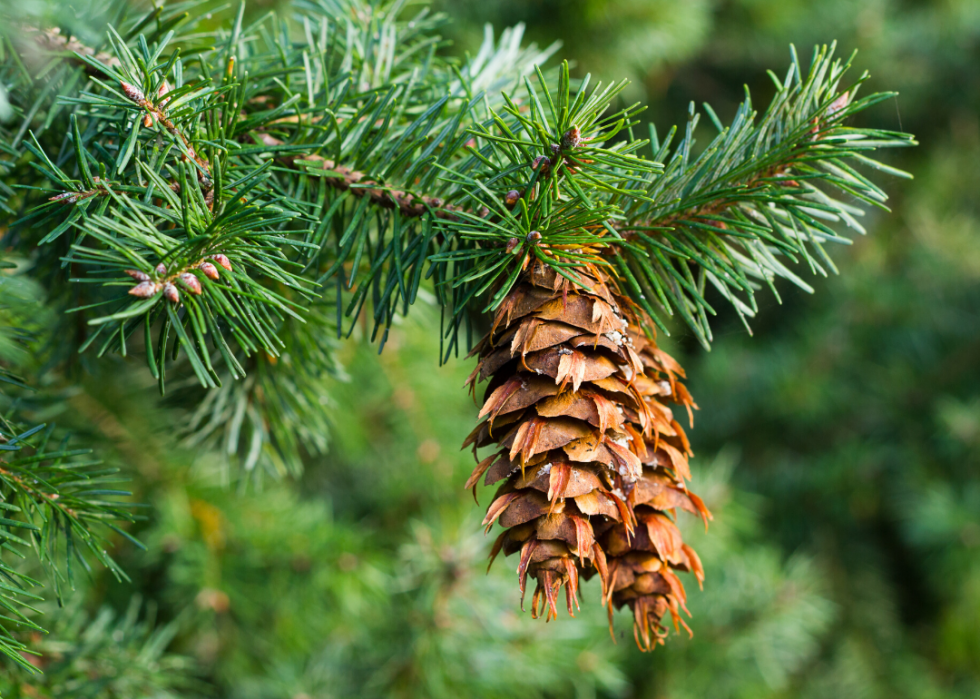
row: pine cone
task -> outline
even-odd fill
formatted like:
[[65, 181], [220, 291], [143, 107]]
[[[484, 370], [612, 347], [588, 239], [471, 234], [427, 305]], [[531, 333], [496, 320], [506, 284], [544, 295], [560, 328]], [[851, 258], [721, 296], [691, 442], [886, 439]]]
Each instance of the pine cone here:
[[699, 497], [687, 491], [689, 445], [683, 430], [661, 399], [669, 399], [690, 409], [696, 407], [680, 380], [685, 375], [677, 363], [640, 332], [640, 314], [599, 267], [591, 266], [574, 272], [582, 283], [576, 285], [540, 262], [533, 262], [496, 312], [490, 333], [473, 349], [480, 359], [468, 382], [474, 392], [478, 382], [489, 380], [480, 417], [486, 417], [463, 443], [476, 449], [495, 444], [498, 451], [478, 463], [466, 485], [474, 492], [481, 477], [487, 485], [503, 481], [483, 520], [488, 530], [497, 522], [504, 528], [491, 551], [491, 564], [501, 549], [505, 555], [520, 552], [518, 571], [522, 608], [528, 576], [537, 580], [531, 607], [532, 617], [556, 618], [558, 596], [563, 585], [569, 614], [578, 606], [579, 578], [600, 574], [603, 604], [608, 604], [612, 631], [612, 606], [629, 605], [635, 614], [634, 635], [643, 650], [662, 639], [661, 617], [671, 610], [676, 626], [685, 603], [684, 589], [673, 570], [693, 571], [700, 582], [704, 574], [695, 552], [684, 544], [670, 514], [678, 507], [711, 518]]

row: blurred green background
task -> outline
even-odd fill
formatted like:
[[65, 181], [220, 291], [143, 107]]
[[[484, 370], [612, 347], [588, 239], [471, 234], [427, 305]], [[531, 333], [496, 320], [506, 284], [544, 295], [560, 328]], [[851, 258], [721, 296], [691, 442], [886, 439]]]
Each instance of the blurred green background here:
[[[489, 542], [479, 525], [483, 512], [462, 488], [473, 461], [459, 447], [478, 412], [462, 387], [470, 361], [437, 367], [438, 312], [421, 306], [395, 330], [381, 357], [362, 339], [340, 346], [346, 379], [329, 383], [330, 447], [326, 456], [309, 458], [301, 482], [234, 483], [220, 455], [179, 444], [180, 410], [155, 403], [144, 371], [107, 368], [92, 374], [57, 413], [45, 416], [102, 445], [99, 454], [135, 473], [138, 497], [150, 507], [138, 532], [147, 553], [119, 539], [119, 561], [134, 581], [121, 585], [102, 571], [48, 619], [52, 640], [37, 639], [49, 651], [73, 647], [77, 655], [47, 664], [44, 679], [16, 673], [0, 678], [4, 696], [216, 696], [242, 698], [420, 697], [873, 698], [980, 697], [980, 69], [980, 2], [973, 0], [441, 0], [436, 5], [455, 19], [449, 33], [459, 52], [475, 46], [487, 21], [499, 28], [524, 21], [528, 41], [564, 43], [558, 54], [602, 80], [631, 78], [630, 99], [643, 100], [661, 131], [685, 120], [689, 101], [709, 101], [723, 121], [731, 117], [747, 83], [760, 106], [773, 94], [765, 69], [785, 71], [792, 42], [805, 58], [814, 44], [836, 40], [845, 54], [858, 48], [857, 68], [872, 71], [871, 88], [902, 93], [863, 117], [876, 126], [913, 132], [922, 146], [887, 155], [889, 164], [914, 172], [914, 181], [887, 181], [893, 214], [873, 214], [868, 237], [832, 251], [841, 276], [813, 280], [815, 295], [781, 287], [782, 305], [769, 296], [749, 338], [736, 316], [723, 311], [715, 326], [717, 342], [708, 354], [680, 327], [662, 343], [685, 365], [700, 409], [692, 435], [696, 486], [716, 516], [707, 535], [690, 516], [681, 522], [708, 571], [704, 591], [689, 590], [694, 639], [676, 636], [649, 656], [636, 651], [627, 614], [618, 615], [616, 645], [588, 586], [580, 617], [543, 624], [520, 612], [512, 558], [484, 574]], [[149, 652], [156, 675], [128, 671], [138, 654]], [[113, 680], [80, 684], [77, 664]]]

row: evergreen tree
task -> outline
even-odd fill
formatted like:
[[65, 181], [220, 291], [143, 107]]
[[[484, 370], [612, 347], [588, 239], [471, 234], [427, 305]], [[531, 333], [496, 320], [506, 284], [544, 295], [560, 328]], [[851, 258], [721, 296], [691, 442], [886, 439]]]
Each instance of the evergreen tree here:
[[[416, 305], [441, 308], [438, 355], [444, 362], [473, 344], [482, 358], [473, 378], [491, 379], [474, 446], [499, 443], [505, 451], [481, 460], [470, 482], [505, 479], [483, 523], [508, 526], [500, 541], [504, 553], [520, 552], [520, 585], [533, 574], [539, 587], [531, 606], [552, 618], [562, 584], [574, 609], [578, 577], [598, 574], [606, 607], [630, 605], [640, 646], [660, 641], [665, 611], [681, 624], [685, 593], [673, 569], [701, 574], [701, 565], [668, 514], [678, 507], [709, 517], [706, 507], [687, 489], [689, 444], [665, 401], [693, 408], [680, 368], [653, 340], [676, 314], [706, 348], [712, 341], [713, 296], [730, 303], [745, 323], [759, 310], [754, 291], [783, 279], [810, 288], [789, 266], [798, 261], [819, 274], [835, 269], [822, 243], [840, 241], [844, 227], [861, 232], [859, 202], [883, 208], [886, 195], [858, 169], [901, 173], [870, 158], [877, 148], [913, 144], [906, 134], [848, 126], [847, 119], [891, 95], [857, 96], [866, 75], [851, 80], [831, 47], [817, 47], [808, 66], [794, 52], [767, 111], [757, 116], [747, 95], [728, 127], [705, 105], [716, 134], [698, 153], [693, 148], [699, 116], [693, 106], [682, 137], [641, 126], [640, 106], [616, 107], [625, 85], [572, 79], [567, 64], [546, 68], [551, 51], [522, 45], [520, 28], [487, 38], [472, 58], [450, 59], [438, 34], [444, 18], [404, 3], [324, 2], [296, 2], [286, 15], [247, 16], [243, 7], [223, 25], [189, 2], [138, 12], [121, 3], [85, 8], [73, 20], [5, 5], [0, 80], [4, 97], [0, 139], [4, 248], [17, 273], [3, 276], [3, 360], [8, 384], [3, 473], [5, 553], [31, 548], [59, 597], [91, 559], [124, 576], [106, 552], [102, 528], [135, 544], [112, 470], [100, 468], [38, 418], [71, 400], [70, 387], [81, 375], [117, 372], [135, 387], [127, 422], [160, 420], [166, 434], [129, 451], [165, 464], [201, 448], [223, 455], [213, 472], [184, 474], [186, 488], [202, 491], [186, 503], [199, 535], [155, 523], [146, 530], [153, 555], [200, 535], [198, 554], [183, 552], [167, 574], [198, 588], [197, 605], [218, 615], [245, 606], [251, 578], [303, 568], [340, 587], [356, 584], [368, 608], [393, 570], [420, 596], [444, 596], [445, 575], [469, 564], [466, 542], [448, 542], [446, 555], [419, 529], [409, 570], [352, 553], [324, 561], [337, 548], [358, 550], [358, 528], [334, 528], [323, 541], [314, 522], [330, 515], [315, 504], [296, 504], [282, 484], [262, 483], [260, 473], [300, 476], [302, 462], [327, 449], [326, 387], [342, 374], [337, 337], [362, 331], [383, 348]], [[274, 662], [282, 681], [241, 688], [255, 697], [335, 682], [340, 668], [370, 667], [370, 653], [313, 660], [301, 673], [271, 639], [242, 644], [229, 668]], [[29, 670], [29, 632], [39, 631], [31, 563], [6, 563], [3, 600], [9, 619], [0, 651]], [[93, 628], [143, 643], [136, 680], [164, 690], [181, 679], [159, 668], [185, 668], [182, 658], [162, 654], [167, 633], [129, 616], [111, 633], [107, 617]], [[472, 641], [438, 639], [445, 676], [431, 679], [430, 697], [461, 689], [459, 668], [487, 663], [480, 680], [485, 695], [513, 690]], [[222, 559], [233, 514], [253, 513], [283, 528], [252, 532], [233, 542], [256, 553], [228, 563], [242, 588], [225, 592], [206, 584], [209, 566]], [[302, 606], [293, 623], [334, 628], [383, 626], [385, 614], [311, 615]], [[214, 477], [262, 488], [241, 510], [225, 507]], [[373, 680], [388, 689], [408, 685], [417, 658], [406, 655]], [[145, 493], [167, 492], [162, 466], [136, 465]], [[57, 672], [85, 674], [85, 653], [54, 651], [71, 658]], [[397, 475], [347, 473], [398, 491]], [[52, 672], [46, 689], [55, 695], [75, 685]], [[772, 650], [805, 657], [806, 639]], [[65, 642], [78, 649], [77, 626], [64, 622]], [[779, 684], [783, 663], [773, 661], [764, 681]], [[148, 394], [148, 376], [166, 397], [158, 406]], [[826, 614], [816, 610], [802, 625], [816, 631]], [[18, 374], [28, 374], [41, 390], [33, 394]], [[613, 691], [618, 680], [610, 674], [598, 688]], [[145, 359], [147, 371], [138, 373], [130, 356]], [[407, 526], [394, 508], [388, 526]], [[773, 566], [773, 577], [803, 575]], [[93, 643], [101, 663], [117, 663]]]

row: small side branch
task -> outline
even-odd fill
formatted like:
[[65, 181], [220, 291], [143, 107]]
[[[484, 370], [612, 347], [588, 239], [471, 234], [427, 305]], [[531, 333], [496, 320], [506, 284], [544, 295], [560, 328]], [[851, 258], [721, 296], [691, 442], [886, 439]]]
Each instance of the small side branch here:
[[[438, 219], [457, 220], [456, 212], [465, 211], [462, 207], [444, 202], [441, 198], [424, 195], [418, 196], [395, 189], [390, 189], [368, 178], [365, 173], [357, 171], [317, 154], [308, 155], [282, 155], [277, 157], [278, 161], [289, 167], [299, 169], [297, 162], [316, 162], [319, 168], [333, 174], [325, 179], [331, 186], [341, 190], [350, 190], [354, 196], [367, 197], [374, 203], [388, 209], [398, 208], [401, 214], [410, 218], [417, 218], [430, 210]], [[285, 145], [282, 141], [262, 131], [257, 131], [250, 135], [254, 142], [273, 148]]]

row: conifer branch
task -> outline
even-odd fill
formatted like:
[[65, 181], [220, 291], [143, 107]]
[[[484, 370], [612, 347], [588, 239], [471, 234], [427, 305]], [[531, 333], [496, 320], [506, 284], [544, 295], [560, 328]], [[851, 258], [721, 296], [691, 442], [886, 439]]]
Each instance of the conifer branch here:
[[[270, 78], [250, 79], [240, 72], [245, 43], [214, 48], [208, 61], [225, 68], [190, 78], [174, 52], [168, 62], [161, 44], [140, 44], [141, 62], [117, 35], [110, 35], [115, 63], [98, 62], [95, 50], [75, 45], [74, 59], [109, 76], [101, 92], [69, 99], [86, 108], [96, 124], [112, 124], [119, 135], [114, 167], [122, 175], [135, 152], [137, 167], [127, 182], [101, 189], [85, 171], [84, 141], [92, 142], [93, 126], [74, 140], [81, 184], [47, 162], [47, 173], [69, 187], [58, 199], [86, 207], [97, 191], [106, 215], [81, 212], [46, 238], [71, 226], [117, 250], [118, 267], [135, 251], [107, 232], [114, 225], [134, 242], [144, 235], [118, 219], [124, 205], [192, 232], [220, 232], [228, 207], [249, 209], [243, 191], [287, 207], [290, 213], [276, 223], [277, 260], [258, 277], [235, 261], [254, 293], [287, 277], [298, 292], [306, 279], [337, 295], [334, 304], [352, 318], [372, 306], [375, 337], [413, 304], [426, 278], [449, 316], [446, 353], [454, 351], [469, 308], [496, 309], [532, 258], [546, 263], [573, 281], [584, 264], [600, 264], [616, 270], [626, 295], [664, 329], [663, 316], [679, 313], [706, 346], [711, 340], [708, 282], [744, 316], [755, 314], [754, 290], [783, 276], [808, 289], [785, 263], [804, 259], [817, 274], [833, 268], [821, 242], [844, 240], [827, 225], [839, 221], [860, 231], [857, 206], [828, 196], [827, 187], [880, 207], [885, 195], [844, 160], [880, 167], [863, 154], [876, 148], [914, 144], [907, 135], [845, 127], [844, 120], [889, 95], [855, 99], [859, 84], [841, 86], [849, 62], [833, 59], [833, 47], [817, 48], [808, 74], [796, 58], [759, 123], [747, 99], [728, 129], [706, 108], [721, 133], [698, 157], [693, 156], [694, 109], [684, 138], [671, 150], [674, 131], [662, 145], [653, 129], [649, 140], [634, 137], [641, 105], [615, 111], [609, 108], [625, 84], [592, 85], [589, 77], [575, 85], [564, 66], [555, 77], [537, 71], [534, 84], [519, 63], [502, 70], [494, 55], [520, 56], [516, 49], [488, 43], [463, 71], [433, 64], [423, 78], [411, 72], [393, 43], [375, 46], [382, 63], [364, 62], [339, 34], [334, 45], [324, 24], [319, 38], [310, 31], [294, 54], [249, 45], [250, 70]], [[139, 149], [151, 147], [140, 126], [112, 114], [135, 108], [147, 126], [159, 124], [175, 145], [167, 156], [189, 161], [190, 172], [168, 165], [169, 184], [145, 164]], [[234, 337], [247, 356], [259, 348], [276, 357], [282, 345], [273, 338], [286, 315], [301, 314], [303, 305], [262, 293], [277, 315], [262, 331], [242, 324]], [[202, 339], [216, 332], [217, 319], [234, 322], [225, 308], [213, 307], [214, 322], [188, 314], [182, 320], [197, 325], [179, 344], [190, 352], [198, 377], [207, 385], [217, 382]], [[94, 321], [122, 324], [119, 338], [133, 331], [147, 308], [138, 306]], [[325, 61], [313, 67], [306, 51], [323, 53], [330, 44], [347, 72], [333, 79]], [[134, 175], [165, 201], [164, 209], [138, 204]], [[172, 279], [168, 288], [153, 278], [140, 291], [148, 301], [166, 287], [168, 298], [180, 298]], [[76, 246], [69, 258], [91, 265], [107, 262], [104, 255]], [[376, 40], [355, 13], [349, 29], [370, 43]], [[175, 261], [184, 272], [208, 251], [195, 250]], [[382, 79], [378, 65], [405, 65], [403, 74]], [[158, 255], [172, 255], [177, 241], [159, 237]], [[414, 33], [392, 13], [385, 20], [392, 31]], [[240, 374], [241, 362], [228, 347], [219, 353]], [[506, 74], [512, 81], [494, 91], [478, 92]], [[255, 225], [266, 230], [274, 220], [256, 210]], [[252, 305], [247, 297], [235, 292], [243, 310]], [[186, 189], [192, 172], [200, 193]], [[288, 90], [278, 75], [295, 75]], [[47, 45], [64, 46], [43, 32]], [[169, 76], [182, 76], [171, 92]], [[158, 262], [140, 264], [144, 275]], [[162, 68], [147, 70], [151, 57]]]
[[187, 136], [168, 116], [166, 106], [170, 98], [166, 96], [172, 90], [165, 78], [160, 84], [157, 93], [157, 101], [151, 101], [139, 88], [124, 81], [119, 81], [124, 95], [144, 111], [143, 126], [149, 127], [158, 122], [164, 129], [180, 142], [184, 150], [202, 170], [199, 178], [203, 188], [209, 191], [212, 187], [209, 163], [196, 152]]
[[[535, 539], [509, 539], [504, 552], [520, 543], [522, 592], [532, 563], [539, 585], [531, 606], [551, 617], [563, 582], [570, 613], [583, 562], [594, 557], [606, 602], [632, 605], [646, 647], [658, 641], [665, 603], [679, 617], [686, 597], [668, 568], [702, 574], [697, 556], [672, 535], [674, 505], [709, 516], [685, 485], [689, 444], [665, 401], [693, 409], [679, 365], [635, 331], [679, 313], [707, 347], [715, 292], [748, 317], [757, 311], [753, 293], [783, 277], [807, 288], [788, 266], [801, 260], [818, 274], [833, 268], [822, 243], [844, 241], [838, 226], [861, 231], [859, 202], [884, 208], [885, 194], [857, 169], [866, 166], [901, 175], [867, 157], [878, 148], [913, 145], [908, 135], [848, 127], [845, 121], [889, 94], [857, 100], [858, 85], [842, 83], [849, 64], [819, 46], [806, 72], [795, 58], [769, 109], [760, 119], [747, 98], [727, 127], [705, 106], [720, 134], [700, 154], [694, 150], [695, 109], [682, 139], [638, 138], [642, 105], [615, 108], [624, 85], [571, 80], [568, 65], [541, 71], [547, 52], [521, 46], [520, 31], [486, 39], [476, 56], [462, 63], [444, 57], [437, 18], [409, 12], [402, 0], [297, 0], [295, 17], [247, 22], [241, 9], [226, 32], [172, 33], [199, 20], [180, 11], [114, 16], [104, 52], [54, 31], [33, 31], [35, 44], [56, 57], [38, 70], [5, 51], [19, 41], [0, 37], [0, 86], [11, 95], [13, 119], [0, 124], [0, 192], [5, 240], [30, 250], [37, 274], [47, 277], [54, 305], [71, 305], [78, 328], [61, 352], [139, 353], [186, 420], [172, 430], [188, 448], [217, 450], [248, 472], [300, 473], [305, 456], [326, 449], [328, 390], [340, 371], [333, 336], [359, 324], [384, 343], [391, 325], [430, 291], [443, 309], [443, 358], [469, 342], [471, 311], [495, 311], [494, 330], [479, 351], [492, 414], [471, 436], [475, 447], [498, 441], [504, 457], [492, 472], [516, 488], [495, 499], [487, 520], [526, 536], [529, 507], [536, 512]], [[109, 473], [64, 446], [48, 451], [1, 417], [0, 451], [25, 451], [0, 462], [0, 506], [14, 504], [0, 526], [8, 552], [23, 544], [39, 548], [57, 586], [70, 581], [75, 541], [116, 572], [94, 527], [128, 521]], [[37, 582], [0, 560], [0, 605], [23, 629], [38, 630], [29, 602]], [[643, 558], [656, 568], [637, 572], [633, 598], [614, 582], [642, 535], [651, 540]], [[22, 635], [0, 632], [0, 650], [18, 661]], [[502, 408], [519, 392], [522, 407], [508, 418]], [[21, 382], [17, 374], [0, 367], [0, 381]], [[470, 480], [476, 483], [492, 465], [484, 460]], [[564, 513], [569, 530], [554, 531]], [[617, 529], [591, 530], [592, 520]], [[635, 490], [645, 476], [644, 503]]]
[[[106, 539], [97, 529], [103, 527], [139, 544], [116, 524], [134, 520], [126, 505], [113, 499], [130, 495], [112, 486], [120, 481], [114, 469], [98, 468], [98, 463], [77, 458], [89, 454], [88, 450], [46, 449], [53, 430], [41, 425], [6, 439], [0, 446], [0, 453], [12, 455], [0, 459], [0, 507], [4, 512], [0, 527], [7, 551], [19, 555], [19, 547], [33, 550], [54, 584], [56, 594], [60, 599], [66, 587], [73, 590], [76, 564], [88, 569], [85, 552], [107, 567], [118, 579], [126, 579], [125, 574], [105, 551]], [[5, 610], [8, 621], [27, 629], [41, 630], [28, 613], [35, 611], [25, 600], [41, 598], [29, 590], [41, 584], [0, 559], [0, 576], [6, 581], [0, 590], [0, 609]], [[24, 667], [30, 667], [22, 653], [27, 649], [12, 636], [11, 629], [0, 626], [0, 652]], [[31, 437], [38, 434], [42, 437], [38, 445], [31, 444]]]
[[54, 611], [49, 636], [41, 637], [30, 651], [23, 650], [23, 670], [11, 669], [6, 681], [24, 696], [132, 696], [134, 691], [145, 694], [150, 687], [156, 696], [197, 696], [197, 690], [205, 689], [193, 678], [197, 667], [191, 658], [175, 654], [166, 650], [180, 628], [177, 621], [162, 623], [152, 607], [135, 595], [121, 615], [107, 606], [90, 615], [82, 604], [74, 602]]
[[[277, 155], [277, 161], [308, 174], [314, 174], [321, 170], [328, 174], [324, 178], [329, 185], [341, 191], [350, 191], [353, 196], [367, 198], [374, 204], [386, 209], [398, 209], [403, 216], [410, 218], [418, 218], [429, 212], [439, 219], [456, 220], [456, 212], [463, 211], [462, 207], [447, 203], [438, 197], [425, 195], [416, 196], [401, 190], [387, 188], [377, 181], [372, 181], [366, 173], [352, 169], [315, 153], [295, 155]], [[263, 131], [257, 131], [251, 135], [255, 142], [273, 148], [283, 146], [284, 142]]]

